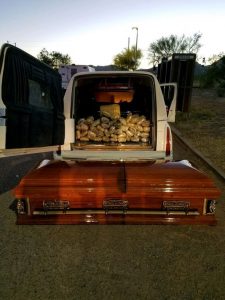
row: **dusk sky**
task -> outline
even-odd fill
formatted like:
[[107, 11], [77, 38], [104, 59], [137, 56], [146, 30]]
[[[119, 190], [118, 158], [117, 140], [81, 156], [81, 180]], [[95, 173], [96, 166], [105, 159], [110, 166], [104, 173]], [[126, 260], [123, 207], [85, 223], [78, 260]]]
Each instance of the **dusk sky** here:
[[187, 1], [163, 0], [159, 1], [147, 0], [113, 0], [66, 0], [62, 1], [56, 0], [6, 0], [0, 0], [1, 5], [0, 16], [0, 45], [8, 41], [35, 56], [45, 47], [49, 52], [58, 51], [71, 57], [73, 63], [78, 64], [107, 65], [113, 63], [113, 57], [128, 46], [128, 38], [130, 38], [130, 46], [135, 45], [137, 31], [131, 27], [138, 27], [138, 46], [143, 52], [144, 56], [141, 67], [146, 68], [150, 67], [147, 58], [149, 45], [163, 36], [167, 38], [170, 34], [192, 36], [195, 32], [202, 33], [201, 43], [202, 47], [198, 54], [200, 58], [206, 58], [225, 51], [225, 0], [191, 0]]

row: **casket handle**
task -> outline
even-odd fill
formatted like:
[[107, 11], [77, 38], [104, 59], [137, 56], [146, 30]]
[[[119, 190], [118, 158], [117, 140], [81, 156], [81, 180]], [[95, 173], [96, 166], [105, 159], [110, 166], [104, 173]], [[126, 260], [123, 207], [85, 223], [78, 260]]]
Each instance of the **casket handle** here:
[[103, 209], [105, 210], [105, 214], [112, 213], [116, 213], [121, 212], [119, 213], [125, 214], [128, 209], [128, 201], [126, 200], [114, 198], [108, 198], [103, 201]]

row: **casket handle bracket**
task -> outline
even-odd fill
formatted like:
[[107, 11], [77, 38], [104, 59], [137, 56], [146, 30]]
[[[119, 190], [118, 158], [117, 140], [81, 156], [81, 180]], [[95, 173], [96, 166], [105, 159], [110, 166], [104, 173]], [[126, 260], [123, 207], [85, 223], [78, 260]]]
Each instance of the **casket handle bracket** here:
[[125, 214], [127, 212], [128, 208], [128, 201], [126, 200], [120, 199], [110, 198], [103, 201], [103, 208], [105, 211], [105, 213], [106, 215], [110, 213], [120, 213]]
[[46, 215], [48, 212], [49, 211], [57, 211], [55, 210], [63, 211], [63, 213], [67, 213], [65, 212], [70, 209], [70, 202], [65, 200], [44, 200], [43, 203], [43, 209]]

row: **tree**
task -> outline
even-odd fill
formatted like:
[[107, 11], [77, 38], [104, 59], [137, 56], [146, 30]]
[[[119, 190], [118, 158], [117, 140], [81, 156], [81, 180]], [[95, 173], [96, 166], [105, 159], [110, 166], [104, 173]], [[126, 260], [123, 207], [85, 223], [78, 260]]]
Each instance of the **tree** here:
[[164, 58], [168, 58], [174, 53], [197, 53], [201, 46], [201, 44], [199, 43], [201, 36], [202, 38], [202, 34], [198, 33], [196, 33], [192, 36], [188, 37], [183, 34], [180, 38], [176, 35], [171, 35], [168, 37], [163, 37], [159, 39], [155, 42], [151, 43], [148, 50], [148, 57], [150, 61], [153, 65], [160, 63], [163, 57]]
[[[225, 56], [223, 53], [219, 53], [221, 54], [215, 55], [211, 58], [212, 64], [206, 67], [205, 66], [205, 71], [201, 77], [200, 78], [200, 83], [201, 87], [206, 88], [215, 88], [217, 92], [218, 96], [224, 96], [225, 94]], [[216, 57], [218, 58], [215, 62]]]
[[60, 65], [72, 64], [71, 63], [71, 59], [68, 54], [65, 55], [55, 51], [49, 52], [44, 48], [43, 48], [37, 56], [38, 59], [43, 62], [47, 64], [53, 68], [56, 69], [58, 69]]
[[220, 54], [215, 54], [208, 58], [208, 63], [211, 64], [212, 64], [218, 61], [224, 56], [225, 56], [225, 53], [223, 52], [218, 53]]
[[115, 66], [120, 70], [136, 70], [140, 64], [140, 59], [141, 59], [143, 55], [141, 50], [139, 49], [138, 48], [136, 52], [136, 47], [134, 46], [133, 45], [131, 49], [126, 49], [120, 53], [115, 56], [113, 61]]

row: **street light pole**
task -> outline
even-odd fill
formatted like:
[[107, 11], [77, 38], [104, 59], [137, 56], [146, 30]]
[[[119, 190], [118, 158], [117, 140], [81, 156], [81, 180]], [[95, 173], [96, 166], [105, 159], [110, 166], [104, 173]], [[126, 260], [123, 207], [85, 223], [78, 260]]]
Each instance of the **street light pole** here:
[[138, 27], [132, 27], [132, 31], [134, 28], [136, 31], [136, 39], [135, 54], [135, 61], [137, 65], [137, 53], [138, 39]]

